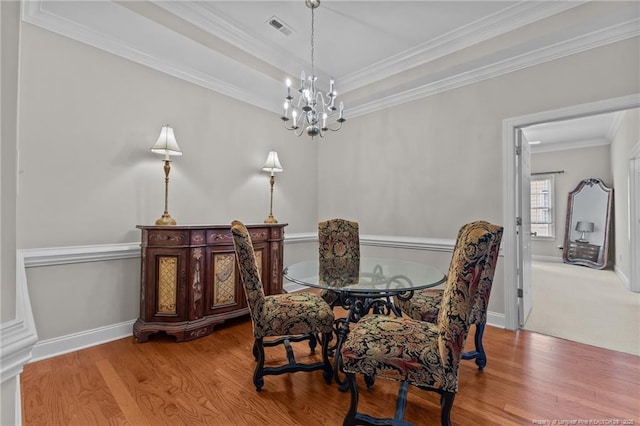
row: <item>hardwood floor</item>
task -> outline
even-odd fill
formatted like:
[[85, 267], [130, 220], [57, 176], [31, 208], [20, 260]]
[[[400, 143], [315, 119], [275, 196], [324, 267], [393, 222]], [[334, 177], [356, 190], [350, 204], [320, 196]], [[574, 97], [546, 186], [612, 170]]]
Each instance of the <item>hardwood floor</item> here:
[[[21, 377], [23, 421], [24, 425], [242, 425], [340, 425], [349, 403], [349, 394], [340, 392], [335, 384], [326, 385], [320, 371], [266, 377], [264, 389], [257, 393], [251, 381], [254, 363], [251, 353], [251, 323], [247, 317], [226, 323], [209, 336], [190, 342], [178, 343], [167, 337], [156, 338], [146, 343], [136, 343], [132, 337], [26, 365]], [[609, 424], [640, 424], [640, 357], [585, 345], [525, 331], [514, 332], [487, 326], [484, 340], [489, 359], [484, 372], [479, 372], [472, 361], [461, 361], [459, 390], [452, 412], [453, 425]], [[409, 391], [406, 418], [418, 425], [439, 424], [439, 399], [437, 394], [411, 387]], [[361, 390], [360, 407], [365, 412], [393, 416], [398, 383], [378, 379], [372, 391]], [[277, 361], [285, 358], [284, 352], [267, 348], [268, 360]], [[297, 346], [297, 359], [307, 360], [308, 348]]]

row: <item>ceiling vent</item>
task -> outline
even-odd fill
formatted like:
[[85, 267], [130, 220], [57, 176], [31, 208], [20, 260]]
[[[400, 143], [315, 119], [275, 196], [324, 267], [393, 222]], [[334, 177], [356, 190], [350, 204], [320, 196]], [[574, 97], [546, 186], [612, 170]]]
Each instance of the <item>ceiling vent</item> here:
[[266, 21], [266, 23], [280, 32], [288, 36], [293, 33], [293, 29], [285, 23], [281, 19], [274, 15]]

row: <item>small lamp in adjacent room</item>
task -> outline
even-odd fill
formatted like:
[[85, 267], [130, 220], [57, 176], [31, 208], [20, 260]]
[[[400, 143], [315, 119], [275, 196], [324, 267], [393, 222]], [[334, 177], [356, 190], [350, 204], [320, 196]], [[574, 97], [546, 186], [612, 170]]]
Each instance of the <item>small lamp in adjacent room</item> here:
[[182, 152], [179, 147], [176, 140], [173, 129], [168, 125], [162, 127], [161, 133], [157, 141], [150, 149], [152, 152], [165, 155], [164, 163], [165, 183], [165, 203], [164, 212], [160, 218], [156, 220], [155, 225], [175, 225], [176, 221], [168, 214], [168, 188], [170, 168], [170, 155], [181, 156]]
[[582, 221], [578, 221], [575, 229], [576, 231], [581, 232], [581, 234], [580, 238], [575, 241], [580, 242], [582, 242], [587, 243], [588, 241], [586, 238], [586, 233], [589, 233], [594, 231], [594, 223], [592, 222]]
[[270, 151], [266, 160], [262, 168], [263, 171], [270, 173], [270, 186], [271, 190], [270, 201], [270, 212], [268, 218], [264, 220], [264, 223], [278, 223], [273, 214], [273, 191], [275, 180], [274, 173], [283, 171], [282, 166], [279, 161], [277, 151]]

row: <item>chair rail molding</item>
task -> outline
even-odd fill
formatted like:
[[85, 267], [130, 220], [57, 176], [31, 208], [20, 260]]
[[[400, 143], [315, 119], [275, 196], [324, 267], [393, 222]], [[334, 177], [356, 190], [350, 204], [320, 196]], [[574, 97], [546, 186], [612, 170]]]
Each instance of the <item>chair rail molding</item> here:
[[24, 268], [59, 265], [80, 263], [98, 261], [103, 261], [134, 258], [140, 256], [140, 243], [123, 243], [119, 244], [111, 244], [61, 247], [41, 248], [25, 249], [21, 250], [24, 257]]

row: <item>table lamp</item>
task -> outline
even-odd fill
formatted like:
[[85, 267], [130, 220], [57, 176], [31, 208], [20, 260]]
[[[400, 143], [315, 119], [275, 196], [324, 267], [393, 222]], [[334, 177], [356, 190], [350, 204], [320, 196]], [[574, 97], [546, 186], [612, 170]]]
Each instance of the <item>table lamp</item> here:
[[580, 238], [575, 241], [580, 242], [582, 242], [587, 243], [588, 241], [586, 238], [586, 233], [593, 232], [594, 230], [594, 223], [592, 222], [582, 221], [578, 221], [575, 229], [576, 231], [581, 232], [581, 234]]
[[263, 171], [270, 173], [270, 186], [271, 190], [270, 199], [270, 212], [268, 218], [264, 220], [264, 223], [278, 223], [274, 216], [272, 212], [273, 202], [273, 191], [275, 180], [274, 173], [283, 171], [282, 166], [279, 161], [277, 151], [270, 151], [266, 160], [262, 168]]
[[165, 183], [165, 203], [164, 212], [160, 218], [156, 220], [155, 225], [175, 225], [176, 221], [168, 214], [168, 188], [170, 168], [170, 155], [181, 156], [182, 152], [179, 147], [175, 138], [173, 129], [168, 125], [162, 127], [161, 133], [157, 141], [150, 149], [152, 152], [165, 155], [164, 163]]

